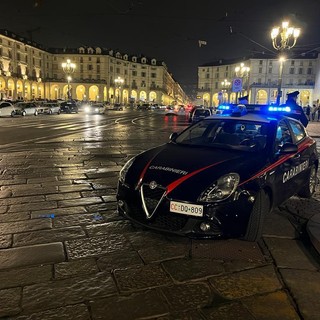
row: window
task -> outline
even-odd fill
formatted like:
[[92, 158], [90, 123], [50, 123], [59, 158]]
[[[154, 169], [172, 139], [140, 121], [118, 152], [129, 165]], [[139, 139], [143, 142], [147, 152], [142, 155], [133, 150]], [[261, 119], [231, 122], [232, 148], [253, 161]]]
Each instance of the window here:
[[290, 74], [294, 74], [294, 68], [290, 68], [289, 73]]
[[307, 74], [312, 74], [312, 68], [308, 68], [307, 70]]
[[297, 142], [301, 141], [306, 135], [304, 127], [299, 123], [295, 121], [291, 120], [289, 120], [289, 123], [294, 135], [294, 137], [296, 141]]
[[277, 148], [281, 147], [284, 143], [292, 143], [292, 139], [289, 128], [286, 123], [282, 120], [281, 120], [278, 125], [277, 129], [276, 138], [276, 146]]
[[269, 67], [268, 72], [268, 73], [272, 73], [272, 67]]
[[151, 78], [156, 78], [156, 73], [151, 73]]
[[141, 72], [141, 77], [146, 77], [146, 72]]
[[208, 79], [210, 78], [210, 74], [207, 73], [206, 76], [207, 80]]
[[291, 60], [291, 66], [294, 66], [295, 62], [294, 60]]
[[259, 60], [259, 65], [263, 65], [263, 60]]
[[137, 76], [137, 71], [133, 70], [132, 72], [132, 76]]
[[299, 68], [298, 72], [299, 74], [303, 74], [303, 68]]
[[262, 73], [262, 67], [259, 67], [259, 73]]

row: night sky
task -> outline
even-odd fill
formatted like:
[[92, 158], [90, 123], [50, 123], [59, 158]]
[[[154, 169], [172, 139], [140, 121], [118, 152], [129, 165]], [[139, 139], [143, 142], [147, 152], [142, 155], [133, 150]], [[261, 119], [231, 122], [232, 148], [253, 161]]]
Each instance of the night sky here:
[[[285, 18], [295, 27], [301, 28], [301, 35], [294, 50], [310, 51], [320, 47], [320, 0], [288, 1], [275, 0], [259, 1], [227, 1], [201, 0], [194, 1], [186, 0], [164, 0], [160, 1], [146, 0], [91, 0], [84, 5], [80, 0], [1, 0], [0, 27], [32, 40], [46, 47], [71, 48], [82, 46], [99, 46], [130, 54], [143, 55], [165, 61], [170, 71], [188, 94], [197, 83], [197, 66], [221, 59], [240, 58], [255, 53], [263, 53], [276, 56], [276, 52], [272, 47], [270, 36], [271, 29], [275, 26], [279, 26]], [[199, 45], [199, 40], [207, 43]]]

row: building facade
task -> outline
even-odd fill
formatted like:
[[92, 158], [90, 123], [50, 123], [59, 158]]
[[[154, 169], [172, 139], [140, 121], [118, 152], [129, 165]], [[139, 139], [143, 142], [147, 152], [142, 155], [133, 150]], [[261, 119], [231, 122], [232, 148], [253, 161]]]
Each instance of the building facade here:
[[[167, 105], [174, 104], [184, 104], [188, 102], [188, 97], [169, 71], [165, 63], [156, 59], [143, 56], [124, 54], [114, 50], [97, 47], [81, 47], [74, 49], [44, 48], [40, 45], [6, 30], [0, 30], [0, 99], [22, 99], [26, 100], [41, 99], [66, 99], [71, 97], [78, 100], [105, 101], [112, 103], [119, 102], [126, 105], [132, 105], [144, 102]], [[65, 71], [62, 66], [68, 59], [76, 66], [71, 70]]]
[[237, 103], [239, 96], [249, 95], [249, 103], [256, 104], [272, 104], [276, 103], [278, 92], [280, 92], [280, 104], [285, 103], [286, 99], [288, 93], [298, 90], [300, 93], [298, 97], [298, 101], [301, 106], [311, 105], [319, 103], [320, 95], [320, 60], [318, 52], [306, 55], [299, 55], [293, 58], [288, 58], [284, 61], [275, 58], [271, 59], [267, 58], [263, 55], [243, 59], [225, 60], [221, 60], [203, 65], [198, 67], [198, 84], [197, 103], [207, 106], [216, 106], [224, 102]]

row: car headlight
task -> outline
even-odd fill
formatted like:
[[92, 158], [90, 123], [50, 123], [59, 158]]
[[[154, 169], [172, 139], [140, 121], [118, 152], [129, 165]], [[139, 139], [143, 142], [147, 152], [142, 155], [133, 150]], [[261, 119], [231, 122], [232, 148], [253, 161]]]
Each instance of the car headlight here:
[[202, 193], [199, 200], [201, 201], [208, 202], [213, 202], [225, 200], [231, 195], [233, 194], [236, 189], [238, 185], [240, 180], [240, 176], [236, 173], [230, 173], [221, 177], [213, 184]]
[[86, 112], [90, 112], [90, 107], [85, 107], [84, 110]]
[[99, 108], [95, 108], [95, 112], [98, 112], [99, 110]]
[[120, 171], [119, 176], [119, 178], [120, 182], [124, 183], [126, 175], [128, 171], [133, 163], [135, 159], [134, 157], [132, 158], [126, 162], [126, 163], [122, 168]]

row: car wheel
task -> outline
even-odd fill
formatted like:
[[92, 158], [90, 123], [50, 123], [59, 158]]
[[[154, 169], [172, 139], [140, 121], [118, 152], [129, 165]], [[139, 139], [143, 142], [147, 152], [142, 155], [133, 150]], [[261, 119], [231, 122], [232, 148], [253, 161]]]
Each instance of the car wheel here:
[[36, 110], [34, 114], [36, 117], [38, 114], [38, 112]]
[[52, 110], [50, 108], [49, 113], [49, 115], [52, 115]]
[[311, 198], [314, 193], [315, 192], [318, 181], [317, 174], [317, 170], [315, 166], [316, 165], [312, 165], [310, 169], [309, 178], [308, 176], [308, 181], [300, 190], [297, 195], [302, 198]]
[[61, 111], [60, 110], [56, 113], [59, 115], [60, 115]]
[[22, 113], [22, 116], [26, 116], [26, 111], [22, 111], [21, 115]]
[[249, 219], [247, 227], [246, 233], [243, 238], [244, 240], [253, 242], [257, 241], [261, 238], [263, 229], [264, 220], [265, 216], [269, 213], [270, 209], [270, 198], [263, 189], [257, 193]]
[[14, 117], [15, 115], [15, 111], [12, 111], [11, 113], [11, 117]]

